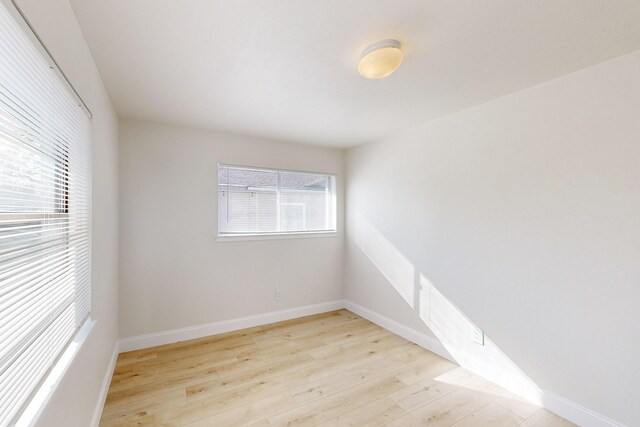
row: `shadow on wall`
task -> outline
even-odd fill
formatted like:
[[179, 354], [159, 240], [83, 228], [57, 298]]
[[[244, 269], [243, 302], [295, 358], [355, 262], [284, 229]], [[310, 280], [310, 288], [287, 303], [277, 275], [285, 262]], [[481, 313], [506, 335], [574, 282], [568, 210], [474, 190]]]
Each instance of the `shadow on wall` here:
[[414, 264], [408, 259], [368, 221], [360, 213], [356, 213], [355, 241], [357, 245], [427, 327], [445, 348], [451, 359], [455, 360], [460, 366], [483, 376], [539, 406], [543, 404], [543, 391], [506, 355], [458, 308], [434, 286], [425, 273], [416, 271]]

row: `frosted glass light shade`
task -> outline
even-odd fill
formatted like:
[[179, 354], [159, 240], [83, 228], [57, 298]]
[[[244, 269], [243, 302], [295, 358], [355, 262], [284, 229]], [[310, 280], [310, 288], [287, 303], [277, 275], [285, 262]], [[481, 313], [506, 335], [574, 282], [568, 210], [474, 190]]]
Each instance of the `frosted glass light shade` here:
[[403, 55], [399, 41], [393, 40], [383, 40], [369, 46], [363, 53], [358, 65], [358, 70], [359, 74], [368, 79], [381, 79], [388, 76], [398, 69], [403, 60]]

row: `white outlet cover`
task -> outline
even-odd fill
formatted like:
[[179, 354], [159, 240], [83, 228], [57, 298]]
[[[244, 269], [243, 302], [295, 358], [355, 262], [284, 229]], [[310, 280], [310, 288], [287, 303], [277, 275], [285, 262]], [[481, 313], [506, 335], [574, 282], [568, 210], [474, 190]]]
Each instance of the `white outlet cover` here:
[[484, 346], [484, 335], [483, 331], [476, 327], [475, 327], [473, 328], [472, 329], [472, 336], [471, 338], [474, 343]]

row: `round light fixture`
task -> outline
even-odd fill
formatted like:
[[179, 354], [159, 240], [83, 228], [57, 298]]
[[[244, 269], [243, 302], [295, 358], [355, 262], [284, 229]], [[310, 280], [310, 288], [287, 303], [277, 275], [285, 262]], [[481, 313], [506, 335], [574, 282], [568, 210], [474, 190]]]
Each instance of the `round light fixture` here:
[[368, 79], [381, 79], [388, 76], [398, 69], [403, 60], [403, 55], [400, 42], [396, 40], [388, 39], [373, 44], [367, 47], [363, 52], [358, 65], [358, 70], [359, 74]]

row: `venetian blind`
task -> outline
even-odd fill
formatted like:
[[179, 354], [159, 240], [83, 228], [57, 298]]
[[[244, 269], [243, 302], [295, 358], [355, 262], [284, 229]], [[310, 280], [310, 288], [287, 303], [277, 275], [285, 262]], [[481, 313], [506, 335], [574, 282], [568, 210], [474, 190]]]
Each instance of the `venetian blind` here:
[[90, 309], [90, 164], [89, 119], [56, 71], [56, 67], [37, 44], [8, 2], [0, 2], [0, 145], [0, 426], [8, 425], [14, 422], [84, 321], [88, 318]]

